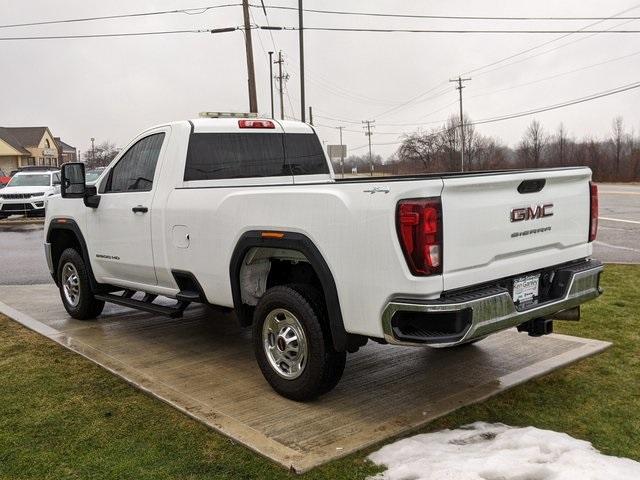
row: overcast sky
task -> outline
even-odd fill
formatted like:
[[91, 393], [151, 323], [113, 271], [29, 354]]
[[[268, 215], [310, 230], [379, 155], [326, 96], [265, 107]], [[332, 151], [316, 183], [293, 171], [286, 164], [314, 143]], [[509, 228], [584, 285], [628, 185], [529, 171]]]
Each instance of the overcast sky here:
[[[206, 33], [144, 37], [22, 41], [0, 41], [0, 126], [47, 125], [67, 142], [85, 151], [92, 136], [99, 142], [107, 139], [123, 147], [139, 130], [167, 121], [196, 117], [201, 110], [248, 111], [243, 33], [234, 32], [216, 35]], [[419, 127], [432, 128], [457, 111], [457, 94], [452, 84], [443, 85], [415, 101], [389, 113], [385, 112], [463, 73], [561, 36], [557, 35], [354, 33], [310, 31], [305, 33], [307, 104], [313, 106], [315, 124], [346, 127], [344, 139], [352, 153], [365, 153], [366, 140], [361, 125], [322, 118], [329, 117], [357, 122], [374, 118], [377, 123], [374, 145], [398, 141], [399, 134]], [[558, 103], [640, 80], [640, 54], [524, 86], [520, 85], [640, 51], [640, 34], [572, 35], [512, 60], [513, 64], [493, 71], [489, 68], [472, 73], [464, 91], [465, 111], [472, 119], [481, 119]], [[307, 8], [442, 15], [521, 16], [610, 16], [637, 5], [630, 0], [579, 0], [524, 2], [505, 1], [478, 1], [304, 0]], [[236, 0], [213, 0], [99, 1], [95, 0], [0, 0], [0, 24], [209, 6]], [[57, 25], [0, 29], [0, 37], [148, 31], [236, 26], [242, 23], [241, 7], [215, 9], [199, 15], [180, 14]], [[535, 116], [552, 132], [562, 121], [573, 136], [609, 136], [613, 116], [622, 115], [628, 129], [640, 130], [640, 89]], [[367, 18], [306, 13], [304, 25], [339, 27], [466, 29], [580, 29], [592, 21], [555, 22], [543, 21], [527, 22]], [[276, 47], [267, 31], [253, 31], [259, 110], [269, 115], [269, 71], [266, 51], [282, 49], [290, 76], [285, 97], [286, 115], [300, 117], [297, 32], [272, 32]], [[479, 126], [479, 131], [515, 145], [532, 116]], [[297, 26], [297, 13], [268, 10], [270, 25]], [[321, 138], [329, 143], [338, 143], [338, 130], [319, 125]], [[397, 145], [376, 145], [374, 151], [388, 156]], [[255, 23], [266, 24], [262, 10], [252, 9]], [[265, 0], [265, 4], [298, 5], [294, 0]], [[640, 21], [629, 22], [619, 28], [640, 29]], [[624, 21], [602, 23], [593, 28], [607, 29]], [[554, 48], [551, 52], [526, 59], [531, 55]], [[640, 7], [625, 14], [640, 15]]]

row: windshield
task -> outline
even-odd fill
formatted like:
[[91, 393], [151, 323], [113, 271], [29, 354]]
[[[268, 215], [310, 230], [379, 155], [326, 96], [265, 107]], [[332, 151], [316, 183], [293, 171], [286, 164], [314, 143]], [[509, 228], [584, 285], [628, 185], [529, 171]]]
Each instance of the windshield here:
[[13, 176], [11, 180], [7, 186], [19, 187], [24, 186], [50, 186], [50, 174], [30, 174], [28, 175], [17, 175]]

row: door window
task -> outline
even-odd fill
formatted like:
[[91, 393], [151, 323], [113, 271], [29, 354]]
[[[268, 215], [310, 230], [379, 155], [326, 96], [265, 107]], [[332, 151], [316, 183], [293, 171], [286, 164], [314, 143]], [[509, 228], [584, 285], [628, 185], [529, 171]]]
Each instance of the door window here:
[[150, 191], [152, 188], [153, 180], [159, 155], [165, 135], [165, 133], [157, 133], [144, 138], [140, 140], [131, 147], [111, 170], [108, 177], [104, 191], [106, 193], [143, 191]]

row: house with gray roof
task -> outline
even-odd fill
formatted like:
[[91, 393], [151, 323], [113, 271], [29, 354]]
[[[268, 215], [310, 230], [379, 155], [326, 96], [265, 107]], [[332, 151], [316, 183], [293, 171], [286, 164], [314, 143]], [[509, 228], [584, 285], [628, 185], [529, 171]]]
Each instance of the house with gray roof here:
[[21, 167], [33, 165], [52, 166], [59, 166], [62, 162], [62, 155], [56, 141], [48, 127], [0, 127], [0, 169], [7, 174]]

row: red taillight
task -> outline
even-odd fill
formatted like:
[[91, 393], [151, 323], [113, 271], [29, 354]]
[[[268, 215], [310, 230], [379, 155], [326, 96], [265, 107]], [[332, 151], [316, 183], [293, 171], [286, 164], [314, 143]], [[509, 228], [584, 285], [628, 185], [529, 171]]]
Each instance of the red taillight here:
[[244, 120], [239, 120], [238, 122], [239, 128], [244, 128], [265, 129], [275, 129], [275, 123], [269, 120]]
[[596, 184], [590, 181], [590, 215], [589, 238], [589, 242], [593, 242], [596, 238], [598, 227], [599, 204], [598, 195], [598, 188]]
[[397, 212], [397, 227], [399, 239], [407, 262], [412, 274], [422, 276], [442, 273], [442, 219], [440, 197], [403, 200], [398, 203]]

